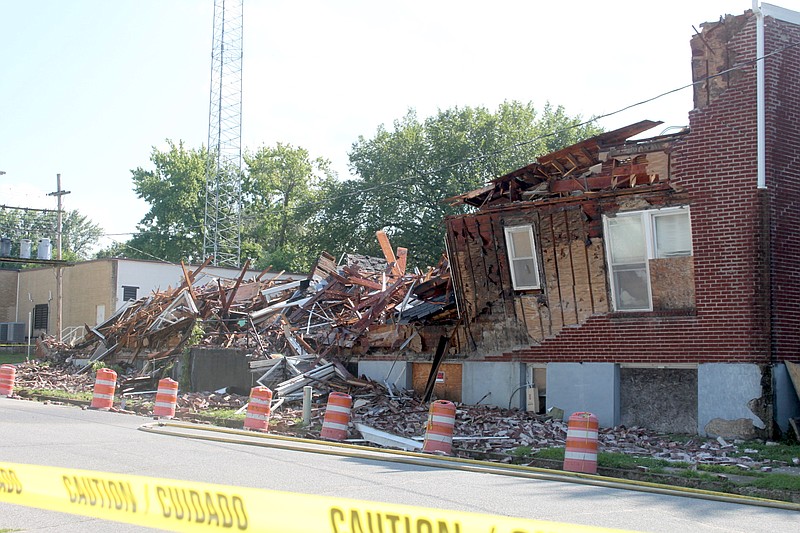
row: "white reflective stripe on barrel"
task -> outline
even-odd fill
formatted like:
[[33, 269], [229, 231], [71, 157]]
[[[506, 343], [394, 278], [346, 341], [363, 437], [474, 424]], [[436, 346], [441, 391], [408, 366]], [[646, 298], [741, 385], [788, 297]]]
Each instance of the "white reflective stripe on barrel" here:
[[573, 452], [571, 451], [565, 451], [565, 459], [586, 460], [596, 460], [597, 454], [595, 453]]
[[116, 381], [97, 379], [95, 383], [97, 385], [115, 386], [116, 385]]
[[260, 398], [254, 398], [250, 397], [250, 403], [258, 405], [270, 405], [270, 400], [264, 400]]
[[100, 393], [95, 393], [93, 396], [93, 398], [98, 399], [113, 399], [113, 395], [102, 394]]
[[350, 413], [350, 408], [345, 407], [331, 404], [328, 404], [327, 409], [326, 407], [326, 412], [330, 411], [331, 412], [341, 413], [348, 414]]
[[597, 440], [598, 436], [598, 431], [587, 430], [573, 429], [568, 429], [567, 436], [568, 438], [572, 437], [579, 438], [585, 438], [590, 439]]
[[162, 407], [170, 409], [174, 407], [174, 404], [166, 402], [155, 402], [155, 406], [158, 407]]
[[429, 422], [445, 423], [446, 424], [453, 425], [455, 421], [454, 417], [438, 415], [430, 415]]
[[345, 430], [349, 429], [347, 424], [342, 424], [329, 422], [325, 422], [324, 424], [324, 428], [322, 429], [330, 429]]
[[258, 420], [267, 420], [267, 415], [265, 415], [254, 413], [247, 413], [246, 418]]

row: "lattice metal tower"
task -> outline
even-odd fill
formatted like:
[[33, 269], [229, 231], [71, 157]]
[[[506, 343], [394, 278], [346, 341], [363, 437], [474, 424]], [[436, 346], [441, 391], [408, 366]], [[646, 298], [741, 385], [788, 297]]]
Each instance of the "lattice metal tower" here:
[[242, 108], [243, 20], [243, 0], [215, 0], [214, 5], [211, 79], [208, 140], [209, 158], [206, 171], [206, 200], [204, 222], [204, 257], [211, 256], [213, 265], [239, 266], [241, 247], [241, 187], [242, 165], [241, 132]]

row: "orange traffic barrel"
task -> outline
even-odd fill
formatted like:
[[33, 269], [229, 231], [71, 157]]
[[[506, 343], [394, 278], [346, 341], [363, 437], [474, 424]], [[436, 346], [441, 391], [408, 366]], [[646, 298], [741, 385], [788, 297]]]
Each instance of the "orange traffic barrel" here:
[[5, 364], [0, 367], [0, 396], [12, 396], [14, 386], [16, 371], [16, 366]]
[[321, 430], [321, 437], [325, 439], [340, 441], [346, 439], [348, 434], [348, 426], [350, 419], [352, 400], [350, 395], [338, 392], [330, 392]]
[[437, 400], [432, 403], [430, 409], [423, 446], [423, 451], [451, 453], [453, 432], [455, 421], [456, 408], [454, 403], [444, 400]]
[[93, 397], [91, 403], [90, 408], [94, 409], [109, 410], [113, 405], [114, 397], [116, 386], [117, 375], [115, 371], [107, 368], [100, 368], [97, 372], [93, 392]]
[[244, 428], [259, 431], [267, 431], [269, 422], [270, 412], [270, 407], [272, 396], [272, 391], [266, 387], [261, 386], [252, 388], [244, 422]]
[[567, 471], [596, 474], [597, 470], [598, 430], [599, 425], [597, 417], [591, 413], [585, 412], [578, 412], [573, 414], [569, 418], [563, 469]]
[[153, 412], [153, 416], [164, 418], [173, 418], [175, 415], [178, 392], [178, 383], [170, 378], [163, 378], [158, 383], [158, 385]]

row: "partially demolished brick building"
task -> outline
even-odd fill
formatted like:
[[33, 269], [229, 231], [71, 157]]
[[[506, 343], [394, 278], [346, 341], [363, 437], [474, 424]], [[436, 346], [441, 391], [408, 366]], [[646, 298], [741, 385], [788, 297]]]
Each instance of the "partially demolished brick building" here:
[[800, 406], [783, 362], [800, 360], [800, 114], [800, 14], [764, 4], [762, 14], [750, 11], [707, 24], [691, 39], [694, 103], [689, 127], [643, 140], [627, 140], [660, 124], [645, 121], [598, 136], [539, 158], [536, 162], [492, 181], [486, 187], [448, 199], [475, 207], [472, 213], [446, 219], [447, 242], [461, 323], [453, 340], [461, 361], [450, 358], [443, 368], [460, 366], [458, 400], [523, 406], [533, 387], [546, 406], [570, 412], [589, 410], [598, 415], [601, 425], [635, 425], [668, 431], [727, 436], [772, 436], [800, 413]]

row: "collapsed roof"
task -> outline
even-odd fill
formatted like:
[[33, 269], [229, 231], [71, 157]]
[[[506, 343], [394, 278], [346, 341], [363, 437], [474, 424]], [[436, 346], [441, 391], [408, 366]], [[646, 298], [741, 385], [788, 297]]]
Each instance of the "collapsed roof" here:
[[657, 151], [666, 151], [676, 139], [689, 132], [686, 128], [676, 133], [639, 140], [627, 140], [663, 123], [645, 120], [634, 124], [595, 136], [557, 151], [537, 158], [536, 162], [492, 180], [484, 187], [445, 199], [449, 205], [465, 204], [480, 208], [485, 208], [507, 203], [565, 196], [585, 195], [610, 190], [632, 188], [642, 184], [650, 185], [667, 182], [667, 176], [652, 172], [640, 154]]

